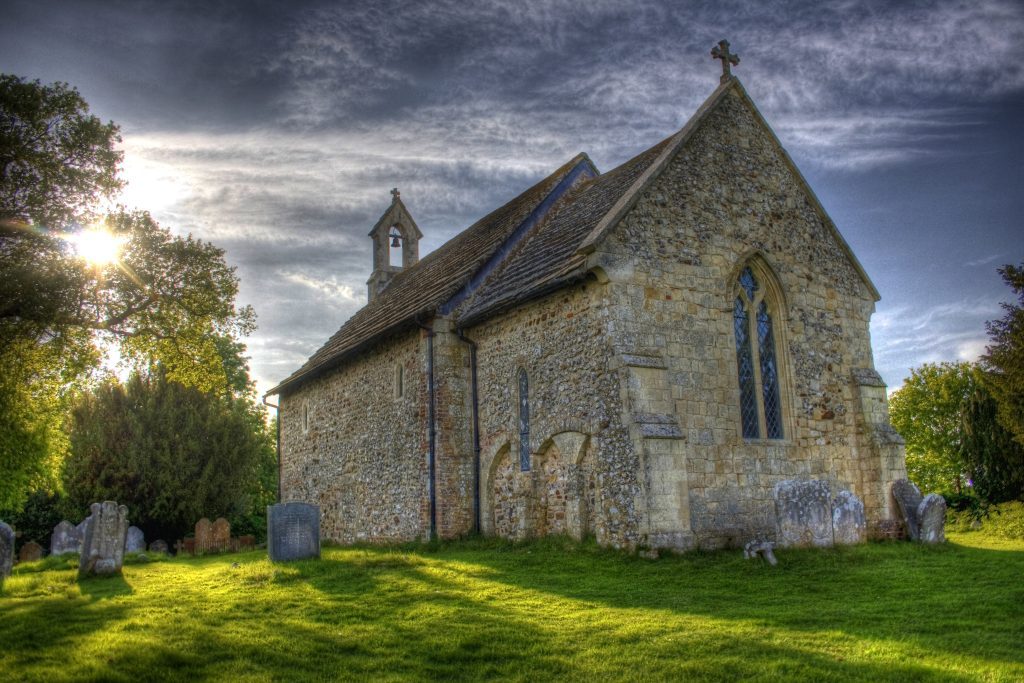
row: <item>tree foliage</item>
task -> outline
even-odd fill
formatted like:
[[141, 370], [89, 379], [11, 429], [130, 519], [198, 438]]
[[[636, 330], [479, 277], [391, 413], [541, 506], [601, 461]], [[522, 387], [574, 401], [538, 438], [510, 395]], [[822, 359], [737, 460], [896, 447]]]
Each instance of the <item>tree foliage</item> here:
[[991, 503], [999, 503], [1016, 499], [1024, 500], [1024, 448], [1014, 439], [1014, 435], [1005, 429], [998, 418], [998, 405], [988, 386], [990, 374], [980, 373], [974, 389], [963, 405], [961, 413], [962, 421], [961, 458], [975, 492], [981, 498]]
[[[60, 431], [72, 396], [93, 378], [108, 348], [116, 348], [122, 361], [143, 372], [159, 366], [168, 379], [209, 392], [240, 396], [248, 391], [248, 374], [231, 361], [237, 340], [255, 328], [252, 308], [235, 306], [239, 281], [220, 248], [191, 236], [178, 236], [157, 224], [147, 212], [118, 209], [100, 221], [95, 214], [100, 199], [113, 197], [123, 184], [118, 175], [122, 154], [115, 148], [120, 139], [117, 126], [94, 117], [78, 91], [63, 83], [48, 85], [0, 74], [0, 409], [0, 468], [10, 476], [0, 477], [0, 508], [18, 505], [31, 489], [53, 484], [65, 442]], [[73, 241], [84, 233], [83, 225], [101, 226], [122, 243], [119, 258], [108, 264], [89, 263], [77, 254]]]
[[84, 395], [72, 414], [71, 447], [64, 483], [70, 503], [83, 509], [95, 500], [115, 500], [128, 506], [130, 519], [149, 534], [173, 540], [189, 530], [200, 517], [235, 517], [250, 512], [254, 505], [264, 505], [261, 474], [274, 467], [273, 439], [253, 402], [185, 386], [158, 368], [153, 373], [136, 373], [123, 385], [113, 380]]
[[103, 123], [89, 112], [89, 107], [77, 90], [62, 82], [46, 85], [7, 74], [0, 74], [0, 220], [53, 228], [62, 227], [88, 212], [99, 196], [110, 197], [124, 185], [118, 177], [118, 167], [123, 155], [114, 146], [121, 141], [118, 128], [113, 122]]
[[962, 427], [961, 408], [974, 391], [978, 376], [970, 363], [954, 363], [928, 364], [912, 370], [902, 387], [890, 397], [890, 416], [892, 424], [906, 442], [908, 476], [924, 491], [960, 491], [964, 481], [964, 464], [961, 457]]
[[1006, 265], [998, 271], [1008, 286], [1013, 290], [1017, 298], [1017, 303], [1003, 303], [1004, 317], [998, 320], [988, 322], [986, 326], [992, 342], [982, 360], [988, 369], [989, 383], [998, 406], [998, 418], [1003, 427], [1013, 435], [1019, 445], [1024, 447], [1024, 262], [1018, 266]]

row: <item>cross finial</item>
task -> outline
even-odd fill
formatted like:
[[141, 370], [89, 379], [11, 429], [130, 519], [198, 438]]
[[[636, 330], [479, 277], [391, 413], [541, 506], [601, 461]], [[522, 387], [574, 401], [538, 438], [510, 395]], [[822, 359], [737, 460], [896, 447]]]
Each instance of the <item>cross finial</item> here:
[[400, 195], [398, 188], [393, 188], [390, 192], [390, 193], [393, 197], [393, 201], [399, 199]]
[[711, 55], [714, 59], [718, 59], [722, 60], [723, 73], [721, 77], [720, 82], [724, 84], [732, 78], [730, 65], [735, 66], [740, 62], [739, 56], [729, 52], [729, 41], [722, 39], [717, 46], [712, 48]]

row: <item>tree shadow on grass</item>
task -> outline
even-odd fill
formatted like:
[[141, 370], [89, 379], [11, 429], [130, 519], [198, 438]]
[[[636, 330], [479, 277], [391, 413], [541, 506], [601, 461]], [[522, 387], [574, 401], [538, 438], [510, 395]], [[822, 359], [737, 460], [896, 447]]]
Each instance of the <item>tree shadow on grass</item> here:
[[[181, 634], [171, 622], [153, 625], [152, 642], [143, 646], [121, 638], [108, 652], [110, 668], [126, 681], [157, 672], [167, 678], [258, 678], [309, 679], [580, 680], [795, 678], [807, 680], [888, 680], [965, 681], [968, 676], [941, 673], [913, 662], [867, 664], [842, 661], [834, 656], [774, 640], [773, 633], [750, 631], [741, 643], [724, 634], [674, 633], [630, 637], [628, 615], [622, 618], [623, 631], [583, 628], [571, 614], [565, 622], [542, 618], [498, 595], [467, 596], [466, 578], [446, 568], [445, 562], [413, 554], [406, 557], [372, 555], [286, 565], [273, 583], [296, 597], [282, 599], [273, 613], [261, 613], [260, 607], [240, 596], [236, 603], [224, 606], [236, 622], [206, 623]], [[477, 578], [491, 589], [501, 591], [489, 570]], [[517, 580], [513, 592], [526, 590]], [[544, 594], [529, 599], [545, 601]]]

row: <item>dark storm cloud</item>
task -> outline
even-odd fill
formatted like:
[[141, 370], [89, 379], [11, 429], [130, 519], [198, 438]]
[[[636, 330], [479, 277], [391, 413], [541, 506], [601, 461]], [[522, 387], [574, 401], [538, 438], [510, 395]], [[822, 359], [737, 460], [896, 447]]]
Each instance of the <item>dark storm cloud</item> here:
[[736, 72], [815, 189], [884, 295], [874, 322], [877, 365], [892, 385], [922, 361], [974, 357], [984, 340], [983, 319], [1004, 294], [993, 267], [1023, 258], [1019, 240], [1019, 164], [1024, 85], [1024, 9], [1013, 1], [949, 2], [832, 1], [700, 2], [577, 0], [383, 2], [60, 2], [8, 0], [0, 33], [0, 70], [47, 81], [66, 80], [79, 87], [98, 113], [123, 125], [128, 202], [151, 209], [162, 223], [222, 245], [242, 280], [241, 301], [257, 306], [261, 328], [249, 341], [255, 375], [264, 389], [290, 373], [363, 302], [370, 263], [369, 229], [391, 200], [387, 190], [396, 186], [425, 234], [420, 253], [426, 253], [583, 150], [606, 171], [678, 129], [717, 84], [718, 68], [707, 52], [723, 36], [743, 58]]

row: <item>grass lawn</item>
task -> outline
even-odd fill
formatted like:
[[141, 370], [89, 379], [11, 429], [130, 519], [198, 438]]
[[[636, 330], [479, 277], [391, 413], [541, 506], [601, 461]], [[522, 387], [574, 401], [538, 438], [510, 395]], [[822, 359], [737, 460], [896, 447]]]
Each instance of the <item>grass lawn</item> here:
[[325, 548], [322, 560], [272, 566], [261, 552], [127, 565], [122, 578], [78, 581], [69, 561], [56, 558], [17, 568], [0, 595], [0, 680], [191, 680], [398, 679], [629, 680], [967, 680], [1024, 681], [1024, 543], [963, 532], [941, 547], [886, 543], [823, 551], [778, 551], [779, 566], [744, 560], [739, 550], [647, 560], [555, 539], [518, 547], [475, 540], [431, 549]]

